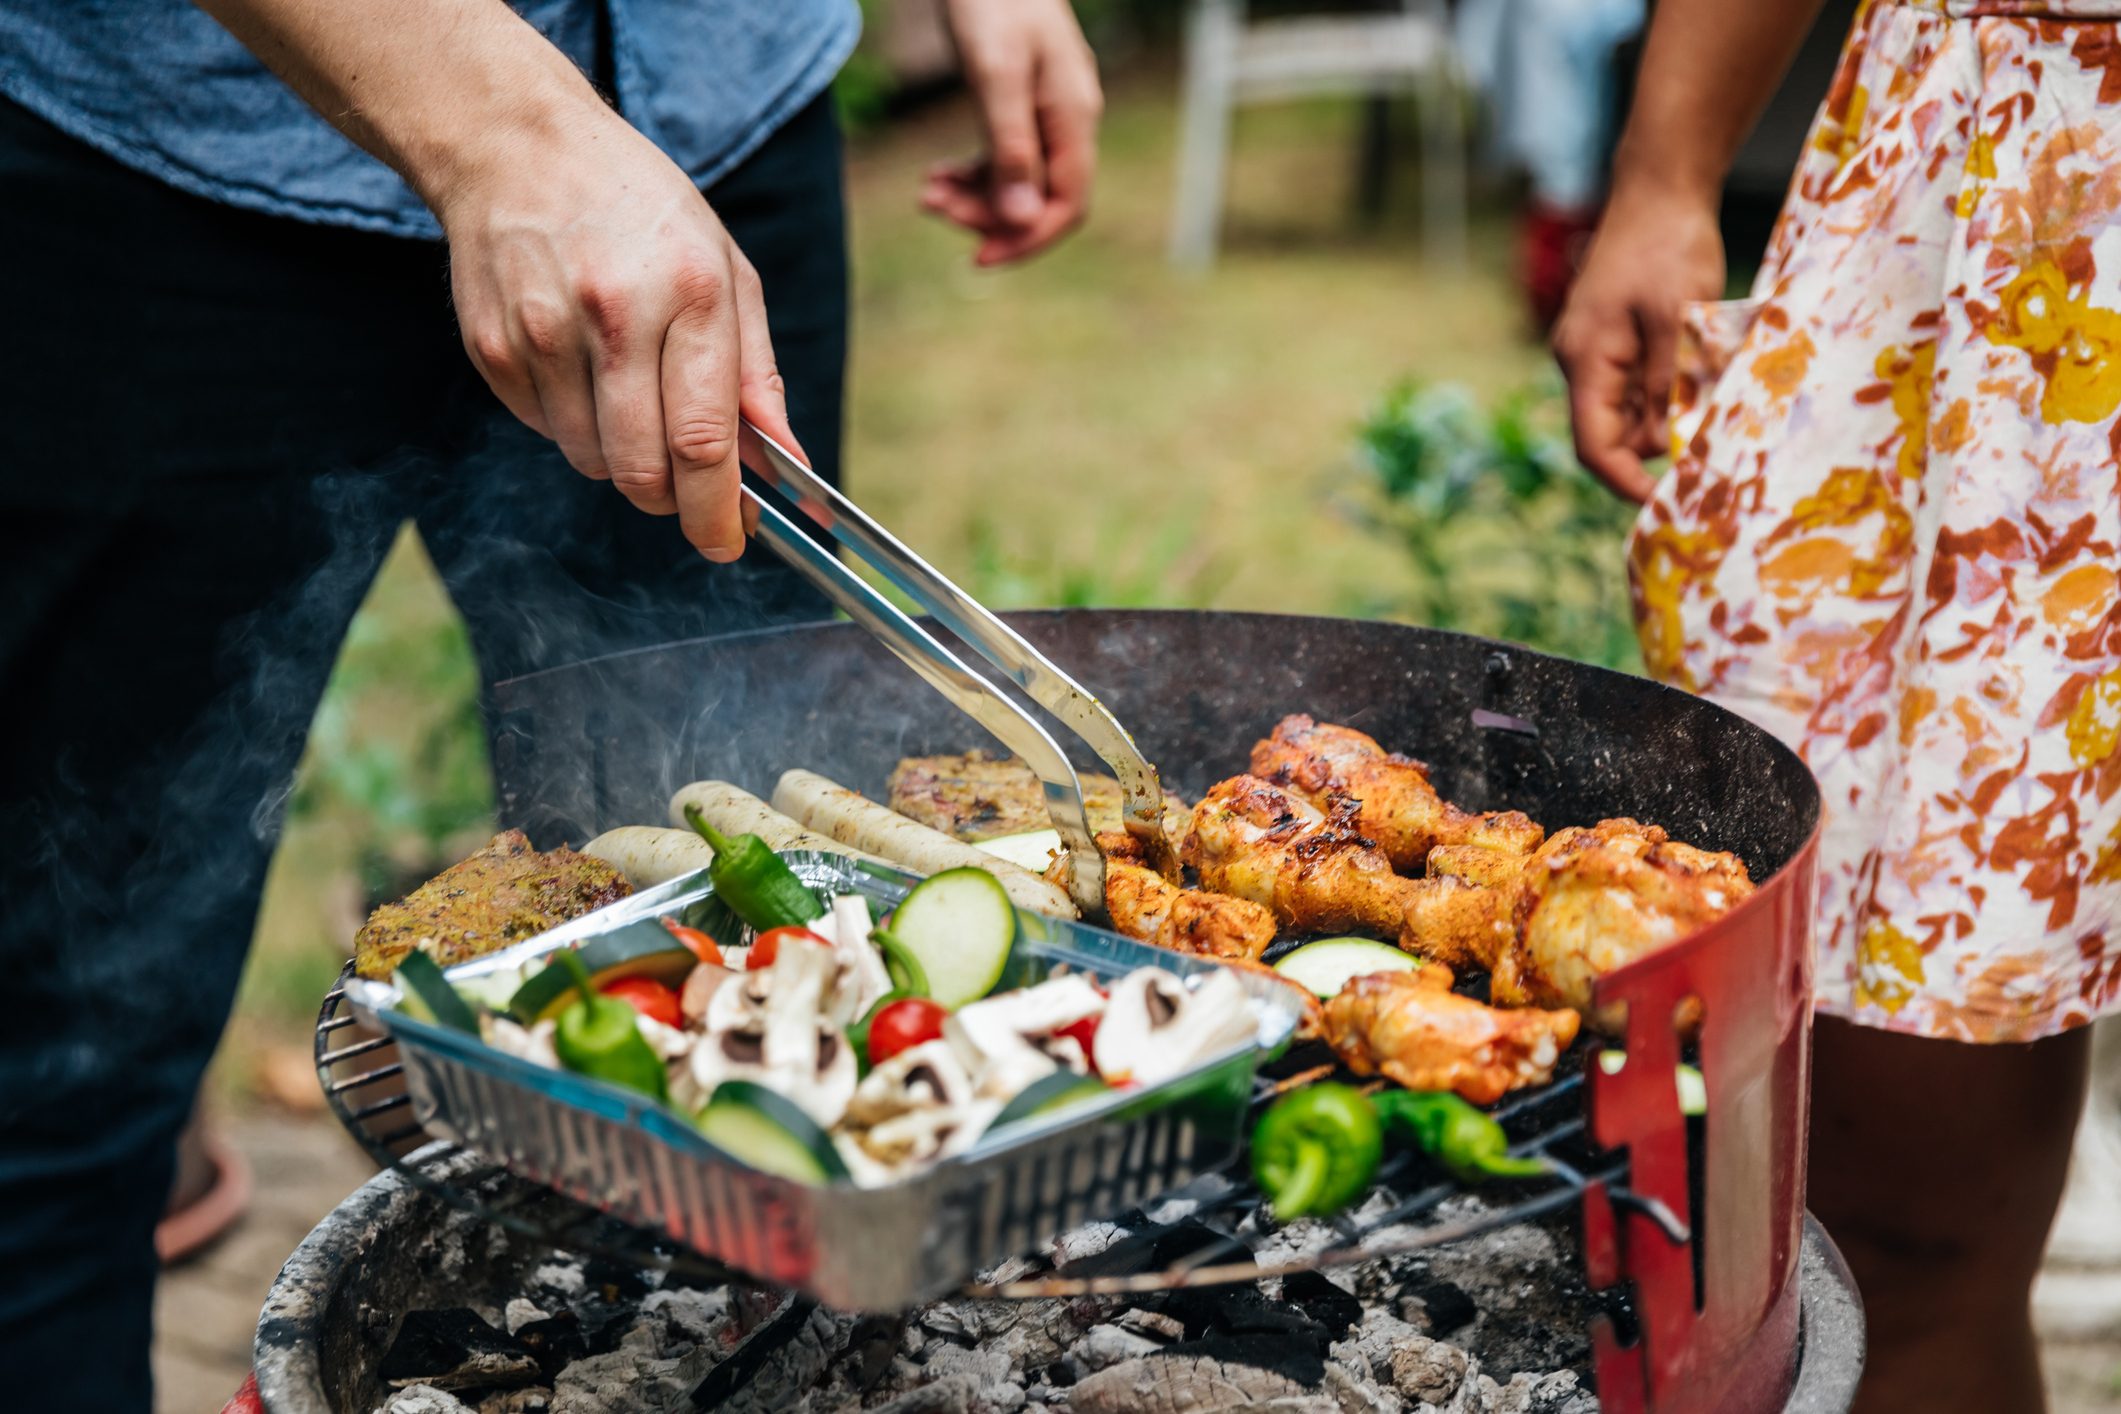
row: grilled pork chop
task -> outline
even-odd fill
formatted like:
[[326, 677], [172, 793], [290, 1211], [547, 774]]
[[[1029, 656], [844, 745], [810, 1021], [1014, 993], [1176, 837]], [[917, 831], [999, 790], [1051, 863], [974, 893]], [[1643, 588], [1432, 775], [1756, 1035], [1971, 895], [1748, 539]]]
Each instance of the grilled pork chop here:
[[[903, 758], [889, 779], [888, 805], [897, 813], [969, 843], [1050, 828], [1039, 779], [1022, 759], [978, 750], [962, 754]], [[1123, 829], [1123, 795], [1118, 781], [1104, 774], [1080, 773], [1086, 811], [1093, 833]], [[1183, 810], [1183, 803], [1166, 793], [1171, 812]]]
[[377, 907], [355, 937], [357, 973], [367, 978], [387, 978], [406, 954], [424, 940], [431, 940], [436, 962], [446, 966], [481, 956], [628, 895], [630, 887], [614, 866], [564, 847], [547, 852], [535, 851], [522, 831], [508, 831], [494, 837], [485, 848], [454, 865], [398, 901]]

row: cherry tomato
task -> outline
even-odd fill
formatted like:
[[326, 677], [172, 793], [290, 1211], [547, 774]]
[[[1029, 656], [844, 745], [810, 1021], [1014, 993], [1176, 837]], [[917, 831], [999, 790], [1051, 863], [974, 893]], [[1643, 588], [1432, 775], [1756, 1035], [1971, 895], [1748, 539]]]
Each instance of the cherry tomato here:
[[881, 1008], [870, 1022], [868, 1034], [869, 1061], [873, 1065], [879, 1064], [896, 1054], [917, 1045], [940, 1038], [947, 1010], [935, 1002], [922, 998], [903, 998]]
[[1092, 1073], [1098, 1074], [1094, 1056], [1094, 1042], [1101, 1017], [1092, 1016], [1058, 1029], [1053, 1035], [1070, 1037], [1077, 1042]]
[[826, 939], [811, 930], [801, 927], [781, 927], [768, 930], [757, 937], [749, 949], [746, 964], [747, 970], [760, 970], [770, 967], [776, 959], [780, 943], [785, 940], [801, 940], [821, 946], [830, 946]]
[[709, 935], [698, 929], [687, 927], [665, 919], [664, 926], [678, 941], [694, 954], [699, 962], [715, 965], [723, 965], [724, 959], [718, 945]]
[[598, 989], [600, 993], [625, 1001], [640, 1014], [672, 1027], [678, 1027], [683, 1023], [679, 996], [672, 988], [651, 978], [641, 977], [623, 977], [604, 983]]

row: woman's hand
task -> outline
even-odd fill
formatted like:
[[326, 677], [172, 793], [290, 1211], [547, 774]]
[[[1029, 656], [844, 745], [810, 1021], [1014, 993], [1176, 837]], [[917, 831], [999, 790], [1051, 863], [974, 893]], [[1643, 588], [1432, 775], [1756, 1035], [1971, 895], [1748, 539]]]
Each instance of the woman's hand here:
[[1718, 298], [1724, 289], [1725, 269], [1714, 191], [1682, 190], [1619, 182], [1553, 335], [1552, 348], [1568, 383], [1576, 453], [1583, 464], [1615, 493], [1637, 504], [1648, 499], [1654, 486], [1643, 461], [1667, 451], [1667, 408], [1673, 376], [1674, 347], [1684, 304]]
[[496, 395], [522, 422], [556, 442], [576, 470], [613, 486], [644, 512], [678, 516], [685, 538], [711, 560], [734, 561], [743, 551], [738, 455], [740, 415], [794, 449], [757, 273], [685, 174], [633, 128], [600, 106], [578, 112], [536, 144], [504, 144], [449, 185], [434, 202], [449, 241], [453, 292], [465, 349]]
[[989, 145], [985, 156], [932, 168], [922, 193], [922, 206], [981, 236], [974, 262], [985, 267], [1019, 260], [1054, 243], [1081, 222], [1087, 210], [1096, 162], [1096, 131], [1103, 101], [1094, 58], [1066, 0], [946, 0], [946, 13], [965, 72], [979, 102]]

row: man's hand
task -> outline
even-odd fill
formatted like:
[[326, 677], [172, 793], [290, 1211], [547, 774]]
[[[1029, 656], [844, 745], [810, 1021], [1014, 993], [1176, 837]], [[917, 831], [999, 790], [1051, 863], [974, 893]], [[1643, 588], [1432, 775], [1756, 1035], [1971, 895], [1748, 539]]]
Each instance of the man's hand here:
[[738, 453], [740, 415], [793, 449], [758, 276], [683, 171], [607, 107], [572, 63], [506, 5], [485, 0], [202, 0], [203, 5], [348, 136], [395, 167], [436, 214], [449, 241], [453, 289], [465, 348], [500, 400], [529, 426], [556, 441], [577, 471], [612, 483], [644, 511], [678, 515], [685, 537], [711, 560], [735, 560], [743, 550]]
[[739, 415], [793, 449], [758, 276], [684, 172], [617, 116], [591, 115], [559, 140], [533, 152], [496, 154], [493, 167], [451, 188], [436, 204], [450, 245], [453, 290], [465, 348], [495, 393], [524, 423], [556, 442], [577, 471], [612, 484], [642, 511], [678, 516], [686, 539], [713, 561], [735, 560], [745, 544], [738, 499]]
[[1096, 164], [1096, 131], [1103, 103], [1095, 59], [1066, 0], [946, 0], [947, 17], [968, 79], [978, 99], [989, 145], [986, 156], [932, 168], [922, 194], [922, 206], [981, 236], [974, 262], [985, 267], [1015, 261], [1048, 247], [1079, 224], [1086, 213]]
[[1617, 187], [1553, 335], [1553, 350], [1568, 383], [1576, 452], [1581, 462], [1618, 495], [1640, 504], [1655, 487], [1643, 461], [1667, 451], [1667, 406], [1673, 378], [1674, 349], [1683, 306], [1690, 301], [1716, 298], [1724, 289], [1724, 258], [1713, 196]]

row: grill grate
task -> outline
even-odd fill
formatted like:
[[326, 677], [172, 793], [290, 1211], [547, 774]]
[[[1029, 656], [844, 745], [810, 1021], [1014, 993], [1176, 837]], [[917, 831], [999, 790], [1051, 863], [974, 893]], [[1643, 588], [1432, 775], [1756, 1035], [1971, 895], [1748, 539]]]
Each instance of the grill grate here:
[[[1122, 1241], [1093, 1259], [965, 1289], [969, 1296], [1008, 1299], [1127, 1294], [1259, 1280], [1262, 1276], [1354, 1266], [1441, 1246], [1576, 1208], [1598, 1186], [1615, 1206], [1645, 1214], [1675, 1246], [1690, 1243], [1688, 1227], [1661, 1202], [1629, 1191], [1626, 1153], [1597, 1150], [1587, 1139], [1583, 1068], [1596, 1046], [1579, 1040], [1547, 1085], [1516, 1093], [1490, 1111], [1510, 1136], [1512, 1154], [1545, 1156], [1554, 1167], [1550, 1177], [1483, 1189], [1468, 1212], [1439, 1213], [1451, 1200], [1476, 1192], [1412, 1149], [1395, 1150], [1381, 1165], [1371, 1199], [1334, 1221], [1335, 1237], [1296, 1256], [1261, 1261], [1260, 1248], [1281, 1231], [1242, 1165], [1206, 1177], [1114, 1222], [1166, 1232], [1179, 1220], [1199, 1231], [1203, 1240], [1183, 1256], [1159, 1259], [1156, 1241]], [[748, 1283], [750, 1278], [658, 1235], [557, 1195], [458, 1144], [429, 1138], [407, 1090], [392, 1038], [360, 1032], [343, 990], [351, 965], [322, 1000], [315, 1033], [314, 1058], [328, 1103], [345, 1128], [377, 1163], [451, 1204], [537, 1243], [706, 1281]], [[1284, 1059], [1278, 1076], [1261, 1076], [1251, 1101], [1255, 1113], [1281, 1094], [1332, 1072], [1305, 1048]]]

